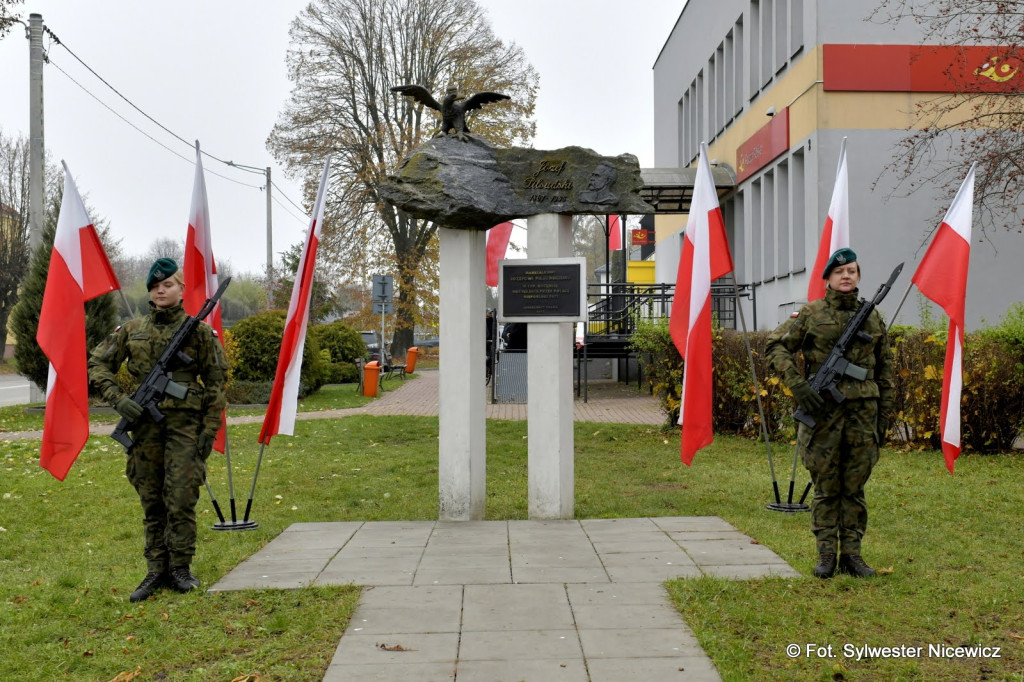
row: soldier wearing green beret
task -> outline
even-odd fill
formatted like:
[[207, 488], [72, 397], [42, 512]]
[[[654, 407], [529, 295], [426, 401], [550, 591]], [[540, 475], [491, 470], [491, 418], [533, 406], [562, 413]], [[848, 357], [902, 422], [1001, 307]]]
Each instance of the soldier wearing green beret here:
[[[813, 572], [818, 578], [830, 578], [838, 571], [857, 577], [868, 577], [876, 574], [861, 557], [861, 543], [868, 517], [864, 488], [884, 442], [893, 401], [892, 360], [885, 326], [877, 310], [873, 310], [861, 329], [872, 339], [855, 341], [845, 354], [848, 361], [868, 371], [865, 381], [844, 376], [838, 387], [847, 399], [838, 405], [829, 394], [823, 397], [810, 387], [808, 380], [825, 361], [845, 327], [861, 305], [857, 289], [861, 276], [856, 254], [847, 247], [833, 252], [821, 276], [827, 281], [825, 298], [803, 305], [797, 316], [784, 322], [770, 337], [765, 352], [774, 371], [780, 376], [801, 408], [815, 418], [814, 428], [798, 422], [798, 451], [815, 487], [811, 508], [811, 524], [820, 559]], [[803, 355], [803, 371], [796, 359]]]
[[118, 383], [116, 375], [123, 362], [136, 383], [143, 380], [186, 317], [182, 304], [184, 285], [182, 273], [173, 259], [161, 258], [153, 263], [146, 281], [150, 299], [149, 315], [131, 320], [116, 330], [91, 352], [88, 364], [90, 380], [119, 414], [129, 422], [134, 443], [127, 455], [126, 476], [138, 493], [143, 511], [147, 575], [129, 598], [133, 602], [146, 599], [163, 586], [185, 593], [199, 586], [200, 582], [190, 571], [197, 535], [195, 509], [206, 474], [206, 465], [226, 404], [225, 383], [227, 359], [212, 327], [201, 323], [181, 349], [193, 359], [189, 364], [175, 367], [171, 379], [189, 390], [182, 400], [168, 395], [157, 406], [167, 417], [156, 424]]

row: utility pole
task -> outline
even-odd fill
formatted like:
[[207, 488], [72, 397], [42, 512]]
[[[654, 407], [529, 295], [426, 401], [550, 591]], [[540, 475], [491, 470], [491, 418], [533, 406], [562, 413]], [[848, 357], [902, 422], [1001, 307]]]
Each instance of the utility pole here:
[[41, 15], [33, 13], [29, 16], [30, 76], [29, 110], [30, 122], [29, 195], [29, 241], [30, 253], [33, 254], [41, 242], [44, 216], [44, 172], [43, 99], [43, 48], [42, 44], [43, 20]]
[[[29, 248], [30, 258], [34, 257], [41, 244], [44, 219], [44, 188], [45, 182], [44, 153], [43, 74], [43, 19], [41, 14], [32, 13], [29, 18], [30, 75], [29, 112], [30, 117], [29, 128], [30, 145], [29, 152]], [[45, 398], [43, 389], [30, 382], [30, 392], [29, 399], [31, 403], [42, 402]]]
[[266, 266], [268, 286], [267, 295], [267, 305], [269, 310], [272, 306], [273, 302], [273, 288], [274, 284], [273, 269], [272, 226], [271, 187], [272, 189], [271, 174], [271, 167], [265, 167], [266, 183]]

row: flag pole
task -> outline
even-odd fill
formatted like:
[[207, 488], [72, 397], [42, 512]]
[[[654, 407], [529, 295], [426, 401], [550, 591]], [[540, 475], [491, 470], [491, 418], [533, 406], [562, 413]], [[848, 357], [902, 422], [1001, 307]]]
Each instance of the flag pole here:
[[215, 530], [217, 525], [224, 524], [225, 518], [217, 500], [209, 483], [209, 481], [204, 479], [204, 483], [207, 491], [219, 520], [219, 524], [214, 525]]
[[755, 398], [760, 418], [762, 435], [765, 443], [772, 481], [775, 502], [767, 505], [767, 509], [780, 510], [782, 506], [770, 443], [765, 414], [760, 396], [760, 387], [757, 375], [744, 314], [740, 302], [738, 283], [734, 273], [732, 280], [735, 306], [741, 325], [745, 347], [747, 354], [754, 387]]
[[259, 524], [248, 520], [253, 500], [257, 480], [263, 456], [264, 450], [266, 444], [261, 441], [261, 445], [250, 491], [246, 506], [245, 513], [243, 519], [243, 523], [252, 523], [254, 528]]
[[[232, 469], [227, 427], [225, 423], [225, 451], [227, 472], [229, 491], [229, 500], [231, 515], [231, 521], [225, 521], [223, 515], [220, 516], [221, 521], [213, 526], [213, 530], [251, 530], [258, 527], [258, 523], [248, 520], [248, 507], [246, 511], [246, 518], [242, 520], [237, 520], [235, 497], [233, 484]], [[253, 484], [253, 490], [255, 487], [255, 478]], [[252, 497], [250, 494], [250, 506]]]
[[893, 314], [891, 319], [891, 323], [895, 323], [895, 321], [913, 285], [912, 280], [908, 285], [902, 297]]

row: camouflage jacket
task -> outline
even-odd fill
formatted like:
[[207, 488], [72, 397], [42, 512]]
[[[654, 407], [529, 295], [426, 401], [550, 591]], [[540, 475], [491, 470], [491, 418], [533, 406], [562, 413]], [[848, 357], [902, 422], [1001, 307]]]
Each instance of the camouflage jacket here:
[[[116, 375], [123, 362], [136, 385], [144, 379], [169, 343], [174, 333], [184, 321], [186, 316], [181, 304], [161, 310], [151, 303], [148, 316], [131, 320], [118, 328], [106, 339], [95, 347], [89, 357], [88, 368], [89, 379], [109, 404], [114, 405], [126, 394], [117, 381]], [[171, 379], [188, 388], [185, 399], [165, 396], [158, 406], [162, 411], [168, 409], [185, 409], [201, 412], [201, 431], [214, 435], [220, 426], [221, 414], [227, 402], [225, 388], [227, 366], [226, 357], [213, 329], [208, 324], [200, 324], [186, 341], [182, 350], [193, 360], [189, 364], [173, 366]]]
[[[790, 389], [802, 379], [809, 379], [825, 361], [845, 327], [860, 306], [857, 289], [849, 293], [827, 290], [825, 298], [805, 304], [796, 317], [786, 321], [769, 336], [766, 348], [766, 356], [773, 369]], [[855, 340], [845, 353], [846, 360], [870, 371], [864, 382], [844, 376], [837, 387], [849, 398], [878, 398], [880, 413], [885, 414], [891, 411], [893, 400], [892, 376], [893, 362], [885, 326], [877, 309], [872, 311], [861, 329], [871, 336], [871, 341]], [[797, 361], [797, 354], [803, 354], [804, 372], [800, 371]]]

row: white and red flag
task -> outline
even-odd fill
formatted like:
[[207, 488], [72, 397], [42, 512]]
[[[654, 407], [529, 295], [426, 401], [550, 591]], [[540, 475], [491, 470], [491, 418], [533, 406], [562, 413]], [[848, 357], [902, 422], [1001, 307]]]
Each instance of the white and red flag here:
[[623, 249], [620, 216], [618, 215], [607, 215], [606, 220], [608, 231], [608, 249], [611, 251]]
[[807, 295], [808, 302], [820, 299], [825, 296], [825, 280], [820, 277], [830, 257], [836, 250], [850, 247], [849, 203], [849, 185], [846, 155], [846, 138], [844, 137], [841, 144], [837, 171], [831, 201], [819, 244], [819, 248], [810, 277]]
[[[216, 293], [219, 285], [217, 271], [212, 248], [208, 202], [200, 149], [196, 141], [196, 167], [183, 264], [184, 283], [183, 308], [187, 314], [195, 316], [206, 301]], [[205, 319], [216, 331], [219, 341], [224, 344], [220, 301]], [[225, 410], [213, 447], [222, 454], [225, 450], [226, 430], [226, 411]]]
[[684, 361], [684, 371], [680, 410], [680, 422], [682, 426], [681, 460], [689, 466], [696, 452], [713, 441], [713, 399], [711, 301], [711, 282], [733, 270], [723, 217], [707, 157], [706, 144], [702, 143], [699, 158], [692, 201], [686, 226], [669, 325], [671, 337]]
[[505, 257], [507, 248], [514, 225], [512, 222], [503, 222], [488, 230], [486, 246], [486, 286], [498, 286], [498, 263]]
[[961, 453], [961, 399], [963, 376], [962, 370], [966, 292], [972, 231], [975, 169], [972, 165], [912, 279], [922, 294], [940, 306], [949, 318], [949, 326], [944, 367], [940, 419], [941, 443], [947, 468], [952, 474], [955, 460]]
[[62, 481], [89, 438], [87, 358], [84, 305], [86, 301], [120, 288], [119, 284], [66, 164], [62, 162], [65, 170], [64, 188], [36, 336], [37, 342], [49, 361], [44, 427], [39, 465]]
[[272, 436], [281, 433], [288, 435], [293, 434], [297, 405], [299, 383], [312, 289], [315, 264], [325, 207], [327, 186], [330, 169], [330, 158], [328, 158], [323, 169], [313, 209], [311, 222], [298, 266], [289, 305], [275, 377], [266, 415], [259, 437], [259, 443], [269, 444]]

